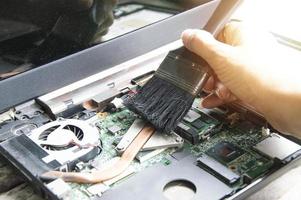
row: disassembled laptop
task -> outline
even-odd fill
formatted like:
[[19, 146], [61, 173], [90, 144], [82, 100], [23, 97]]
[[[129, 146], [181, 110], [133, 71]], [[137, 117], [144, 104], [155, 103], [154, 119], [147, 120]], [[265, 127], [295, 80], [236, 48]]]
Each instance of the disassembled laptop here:
[[166, 199], [168, 194], [168, 187], [173, 184], [183, 184], [190, 188], [195, 194], [194, 199], [212, 199], [241, 198], [240, 195], [252, 187], [298, 159], [301, 153], [301, 141], [290, 136], [283, 135], [272, 129], [259, 114], [243, 106], [236, 104], [208, 110], [200, 107], [200, 100], [202, 94], [198, 97], [187, 115], [172, 134], [158, 133], [153, 134], [137, 155], [129, 167], [119, 176], [101, 183], [91, 184], [67, 183], [61, 179], [47, 180], [40, 176], [46, 172], [53, 170], [65, 172], [77, 172], [88, 173], [108, 167], [117, 160], [128, 147], [145, 125], [146, 122], [123, 106], [123, 99], [136, 92], [139, 87], [149, 80], [169, 49], [179, 46], [179, 41], [151, 52], [143, 56], [56, 91], [15, 107], [0, 115], [0, 151], [18, 170], [22, 172], [41, 196], [52, 199], [139, 199]]

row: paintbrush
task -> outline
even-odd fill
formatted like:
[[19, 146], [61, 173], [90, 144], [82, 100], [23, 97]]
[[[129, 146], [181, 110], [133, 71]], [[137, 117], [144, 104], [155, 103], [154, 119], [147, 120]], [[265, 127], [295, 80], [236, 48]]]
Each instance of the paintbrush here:
[[138, 114], [151, 123], [158, 129], [168, 133], [174, 129], [187, 113], [191, 107], [194, 100], [206, 82], [209, 76], [209, 72], [210, 68], [206, 61], [197, 55], [191, 52], [184, 47], [180, 48], [169, 52], [153, 76], [143, 87], [138, 90], [137, 94], [125, 100], [125, 105], [131, 110]]
[[[210, 68], [204, 59], [186, 49], [185, 47], [182, 47], [173, 51], [170, 51], [155, 73], [155, 75], [140, 89], [139, 89], [137, 94], [130, 98], [126, 99], [125, 104], [129, 109], [140, 115], [154, 125], [158, 129], [168, 133], [176, 128], [177, 124], [180, 122], [190, 109], [195, 98], [201, 90], [209, 77], [210, 72]], [[228, 0], [226, 1], [221, 1], [218, 7], [204, 28], [206, 30], [216, 36], [218, 32], [222, 29], [235, 9], [239, 4], [241, 0]]]

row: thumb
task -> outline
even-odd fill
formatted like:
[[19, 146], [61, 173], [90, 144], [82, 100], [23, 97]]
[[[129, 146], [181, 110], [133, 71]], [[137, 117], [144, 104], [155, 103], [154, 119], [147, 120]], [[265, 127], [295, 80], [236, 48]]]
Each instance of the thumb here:
[[189, 30], [185, 30], [182, 34], [182, 40], [185, 47], [191, 51], [204, 58], [213, 69], [215, 71], [219, 71], [220, 61], [230, 56], [230, 53], [234, 50], [233, 47], [221, 42], [220, 42], [213, 37], [209, 32], [201, 30], [193, 29], [187, 29]]

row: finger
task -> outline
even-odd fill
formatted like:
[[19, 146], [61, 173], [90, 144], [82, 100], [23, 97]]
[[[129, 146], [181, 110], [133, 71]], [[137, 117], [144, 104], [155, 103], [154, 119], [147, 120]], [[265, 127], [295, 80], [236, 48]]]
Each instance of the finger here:
[[270, 34], [268, 30], [264, 30], [266, 29], [257, 25], [252, 24], [248, 24], [236, 21], [232, 21], [225, 25], [225, 26], [218, 36], [218, 40], [223, 42], [232, 46], [240, 46], [249, 47], [258, 46], [262, 47], [262, 44], [268, 44], [269, 48], [271, 48], [270, 45], [274, 45], [277, 43], [275, 38]]
[[230, 46], [216, 40], [211, 34], [207, 32], [202, 30], [193, 29], [189, 29], [185, 31], [184, 31], [182, 35], [182, 39], [185, 46], [191, 51], [192, 51], [205, 59], [210, 65], [215, 64], [214, 61], [220, 56], [226, 57], [229, 51]]
[[215, 93], [212, 93], [210, 94], [201, 101], [201, 107], [209, 109], [217, 107], [224, 104], [224, 100], [223, 102]]
[[223, 42], [232, 46], [238, 46], [243, 45], [245, 40], [245, 36], [244, 32], [243, 23], [236, 21], [232, 21], [228, 23], [227, 23], [221, 32], [218, 34], [217, 39], [222, 42]]
[[215, 78], [212, 76], [210, 76], [205, 85], [203, 89], [203, 91], [208, 92], [206, 93], [211, 93], [215, 88]]
[[226, 87], [221, 83], [219, 82], [216, 83], [216, 88], [215, 93], [217, 97], [218, 97], [225, 103], [233, 102], [233, 101], [237, 100], [236, 96]]
[[204, 108], [212, 108], [217, 107], [226, 103], [228, 103], [236, 101], [237, 99], [235, 95], [231, 93], [232, 92], [221, 83], [219, 82], [215, 82], [215, 91], [211, 93], [211, 94], [204, 98], [201, 104]]

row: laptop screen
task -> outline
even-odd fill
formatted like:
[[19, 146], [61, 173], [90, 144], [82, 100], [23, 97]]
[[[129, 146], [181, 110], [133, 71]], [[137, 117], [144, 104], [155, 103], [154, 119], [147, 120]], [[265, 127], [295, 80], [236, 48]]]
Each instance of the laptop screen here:
[[160, 21], [187, 10], [210, 1], [211, 0], [154, 0], [150, 1], [142, 0], [134, 1], [122, 0], [35, 0], [2, 0], [0, 3], [0, 80], [6, 79], [10, 77], [56, 60], [85, 49], [110, 40], [146, 26]]

